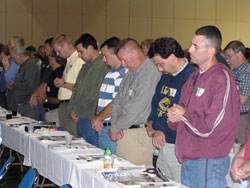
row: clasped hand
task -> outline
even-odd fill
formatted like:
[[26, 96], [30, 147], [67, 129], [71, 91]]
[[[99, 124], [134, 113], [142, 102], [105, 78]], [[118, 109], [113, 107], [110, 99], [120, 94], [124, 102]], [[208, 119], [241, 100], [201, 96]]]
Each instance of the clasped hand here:
[[173, 123], [181, 121], [181, 118], [186, 111], [183, 107], [177, 104], [175, 104], [170, 108], [169, 108], [167, 113], [166, 115], [168, 116], [168, 120]]

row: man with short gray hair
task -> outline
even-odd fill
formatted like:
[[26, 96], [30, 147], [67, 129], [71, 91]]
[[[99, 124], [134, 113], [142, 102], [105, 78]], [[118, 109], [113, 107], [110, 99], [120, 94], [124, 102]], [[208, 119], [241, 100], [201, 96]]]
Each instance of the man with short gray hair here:
[[37, 107], [33, 108], [29, 105], [29, 100], [32, 94], [38, 86], [40, 81], [39, 80], [40, 76], [39, 69], [36, 63], [33, 59], [28, 57], [24, 48], [20, 47], [15, 47], [10, 50], [10, 54], [13, 60], [16, 64], [20, 65], [20, 68], [16, 78], [15, 82], [11, 81], [7, 86], [8, 90], [7, 95], [7, 103], [10, 110], [18, 111], [18, 112], [24, 116], [25, 116], [38, 120], [39, 116], [39, 110]]

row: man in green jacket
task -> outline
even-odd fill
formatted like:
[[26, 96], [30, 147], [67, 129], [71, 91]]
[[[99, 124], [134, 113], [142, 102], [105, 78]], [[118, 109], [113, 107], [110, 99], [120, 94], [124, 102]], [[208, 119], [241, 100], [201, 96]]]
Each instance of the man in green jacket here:
[[96, 146], [97, 146], [97, 132], [92, 128], [90, 119], [95, 115], [97, 105], [98, 101], [100, 87], [103, 81], [105, 76], [109, 70], [103, 62], [102, 57], [99, 53], [97, 43], [94, 37], [87, 33], [81, 36], [75, 43], [75, 46], [78, 52], [78, 56], [83, 59], [86, 63], [82, 67], [77, 78], [76, 84], [74, 86], [72, 90], [72, 96], [70, 100], [68, 108], [73, 121], [77, 122], [77, 136], [82, 137], [88, 142]]

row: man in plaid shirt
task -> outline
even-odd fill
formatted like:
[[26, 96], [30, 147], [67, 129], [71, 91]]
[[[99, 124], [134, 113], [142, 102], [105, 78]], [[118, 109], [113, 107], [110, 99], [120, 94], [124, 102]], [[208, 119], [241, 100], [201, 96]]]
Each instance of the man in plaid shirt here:
[[244, 44], [240, 41], [235, 40], [228, 43], [224, 50], [224, 52], [227, 62], [231, 68], [235, 78], [239, 93], [240, 97], [241, 106], [240, 107], [240, 121], [238, 129], [236, 135], [236, 141], [240, 143], [245, 143], [246, 141], [246, 137], [248, 121], [248, 114], [250, 107], [250, 66], [248, 61], [245, 57], [245, 48]]

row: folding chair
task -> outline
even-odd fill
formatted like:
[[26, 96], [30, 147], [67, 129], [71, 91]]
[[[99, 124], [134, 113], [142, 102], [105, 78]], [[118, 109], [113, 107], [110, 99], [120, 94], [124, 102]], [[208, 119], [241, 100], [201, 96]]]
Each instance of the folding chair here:
[[15, 157], [14, 156], [10, 156], [6, 161], [2, 167], [0, 171], [0, 179], [1, 181], [9, 169], [11, 165], [14, 161]]
[[37, 181], [39, 173], [38, 175], [38, 173], [36, 169], [35, 168], [31, 168], [25, 175], [19, 185], [18, 188], [33, 188]]

